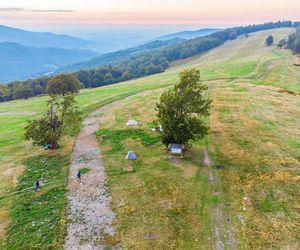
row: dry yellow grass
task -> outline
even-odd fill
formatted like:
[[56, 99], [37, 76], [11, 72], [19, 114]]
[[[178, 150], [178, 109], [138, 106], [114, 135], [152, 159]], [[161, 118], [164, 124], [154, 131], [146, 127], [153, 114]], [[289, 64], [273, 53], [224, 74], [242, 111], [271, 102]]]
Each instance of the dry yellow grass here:
[[[214, 106], [211, 118], [211, 127], [213, 143], [217, 149], [218, 160], [225, 165], [224, 178], [230, 199], [231, 207], [235, 214], [241, 217], [244, 223], [236, 222], [236, 229], [240, 228], [240, 235], [245, 248], [262, 249], [273, 247], [279, 247], [298, 246], [297, 238], [300, 234], [299, 195], [298, 191], [300, 187], [299, 169], [300, 165], [300, 149], [293, 141], [300, 141], [300, 129], [298, 119], [300, 117], [299, 100], [297, 96], [292, 95], [254, 86], [238, 80], [234, 83], [225, 83], [216, 85], [212, 92], [214, 99]], [[240, 92], [235, 90], [242, 86], [247, 89]]]

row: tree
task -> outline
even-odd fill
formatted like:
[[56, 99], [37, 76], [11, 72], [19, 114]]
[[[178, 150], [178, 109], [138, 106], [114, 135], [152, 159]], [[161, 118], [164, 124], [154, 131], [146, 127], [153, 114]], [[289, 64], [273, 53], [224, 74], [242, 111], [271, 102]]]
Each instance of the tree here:
[[300, 36], [298, 36], [295, 41], [294, 50], [294, 51], [296, 54], [300, 54]]
[[81, 87], [81, 83], [71, 74], [61, 74], [52, 78], [47, 84], [46, 90], [48, 94], [53, 95], [51, 94], [56, 94], [63, 95], [63, 96], [68, 93], [78, 93], [78, 92]]
[[205, 97], [205, 92], [208, 87], [200, 82], [200, 71], [195, 69], [188, 70], [185, 70], [180, 73], [180, 84], [175, 85], [173, 89], [167, 90], [160, 96], [160, 102], [156, 104], [156, 107], [158, 122], [163, 127], [162, 138], [162, 142], [166, 145], [173, 143], [187, 144], [191, 141], [204, 137], [208, 132], [208, 127], [203, 120], [209, 113], [210, 105], [211, 101]]
[[20, 83], [18, 83], [15, 88], [13, 94], [14, 99], [19, 99], [23, 98], [27, 99], [32, 96], [34, 95], [34, 93], [32, 89], [28, 86], [24, 86], [24, 84]]
[[1, 84], [0, 82], [0, 102], [6, 101], [8, 98], [8, 91], [9, 93], [7, 85]]
[[34, 144], [41, 145], [47, 144], [51, 145], [51, 149], [55, 149], [59, 147], [59, 143], [63, 135], [72, 135], [79, 129], [80, 125], [81, 117], [77, 107], [75, 99], [73, 94], [69, 93], [64, 96], [62, 100], [56, 96], [52, 96], [48, 104], [48, 110], [41, 118], [28, 121], [28, 124], [25, 129], [25, 138], [28, 140], [33, 140]]
[[289, 49], [291, 49], [294, 53], [299, 54], [300, 52], [300, 28], [298, 27], [295, 33], [294, 33], [290, 35], [289, 36], [287, 41], [287, 45]]
[[266, 38], [265, 43], [268, 47], [269, 46], [273, 45], [274, 39], [272, 35], [270, 35]]
[[237, 35], [238, 36], [236, 32], [235, 31], [231, 33], [230, 34], [229, 36], [230, 40], [234, 40], [237, 39]]
[[282, 48], [287, 45], [287, 40], [286, 39], [282, 39], [278, 42], [277, 47]]

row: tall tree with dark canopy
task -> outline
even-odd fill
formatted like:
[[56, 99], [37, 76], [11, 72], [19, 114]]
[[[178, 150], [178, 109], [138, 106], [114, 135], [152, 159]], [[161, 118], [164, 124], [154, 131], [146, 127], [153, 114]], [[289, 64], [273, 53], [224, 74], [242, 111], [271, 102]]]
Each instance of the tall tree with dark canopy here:
[[173, 143], [187, 144], [191, 141], [204, 137], [208, 132], [208, 127], [203, 119], [209, 115], [211, 101], [206, 96], [207, 85], [200, 82], [200, 71], [195, 69], [191, 69], [189, 70], [185, 70], [180, 73], [180, 84], [175, 85], [173, 89], [166, 90], [160, 97], [160, 102], [156, 104], [156, 106], [158, 121], [161, 125], [163, 129], [162, 136], [162, 142], [166, 145]]
[[265, 43], [268, 47], [269, 46], [273, 45], [274, 40], [273, 36], [270, 35], [266, 38]]
[[230, 40], [234, 40], [237, 39], [237, 34], [234, 30], [232, 33], [231, 32], [229, 36]]
[[75, 99], [73, 94], [69, 93], [64, 96], [63, 100], [57, 96], [52, 96], [48, 104], [48, 109], [46, 113], [40, 118], [29, 121], [26, 127], [25, 138], [28, 140], [33, 140], [34, 144], [41, 145], [47, 144], [51, 146], [51, 149], [55, 149], [59, 147], [59, 141], [63, 135], [72, 135], [79, 129], [80, 125], [81, 117], [77, 107]]
[[277, 47], [282, 48], [284, 48], [287, 44], [287, 40], [286, 39], [282, 39], [278, 42]]
[[46, 90], [48, 94], [53, 95], [51, 94], [56, 94], [63, 95], [63, 96], [68, 93], [78, 93], [79, 89], [81, 88], [81, 84], [80, 81], [75, 78], [73, 74], [61, 74], [52, 78], [47, 84]]
[[294, 51], [296, 54], [300, 54], [300, 36], [298, 36], [295, 41], [294, 50]]

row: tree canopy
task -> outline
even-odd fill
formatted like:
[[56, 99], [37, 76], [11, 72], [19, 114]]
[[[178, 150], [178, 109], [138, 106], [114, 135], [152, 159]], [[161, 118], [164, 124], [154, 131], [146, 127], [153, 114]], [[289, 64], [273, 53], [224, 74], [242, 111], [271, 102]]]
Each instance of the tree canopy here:
[[25, 138], [28, 140], [33, 140], [33, 143], [39, 145], [44, 145], [46, 144], [51, 145], [51, 149], [55, 149], [59, 147], [59, 143], [63, 135], [72, 135], [79, 129], [80, 125], [81, 118], [76, 102], [72, 93], [68, 93], [62, 99], [57, 96], [52, 96], [48, 103], [48, 107], [47, 111], [41, 118], [28, 121], [28, 125], [26, 127]]
[[47, 84], [46, 90], [48, 94], [55, 94], [64, 95], [68, 93], [78, 93], [79, 89], [81, 88], [81, 84], [79, 80], [74, 77], [74, 75], [70, 74], [61, 74], [52, 78]]
[[287, 45], [289, 49], [291, 49], [294, 53], [299, 54], [300, 54], [300, 27], [299, 25], [296, 29], [296, 32], [292, 34], [288, 37]]
[[234, 30], [231, 34], [230, 32], [230, 37], [229, 35], [230, 40], [234, 40], [237, 39], [237, 35], [238, 36], [236, 32]]
[[208, 127], [203, 119], [209, 115], [211, 101], [206, 96], [207, 85], [200, 82], [200, 71], [195, 69], [191, 69], [189, 70], [185, 70], [180, 73], [180, 83], [174, 86], [174, 88], [167, 90], [161, 95], [160, 102], [156, 104], [158, 123], [163, 127], [162, 138], [162, 142], [166, 145], [173, 143], [187, 144], [191, 141], [204, 137], [208, 132]]
[[270, 35], [266, 38], [265, 43], [268, 47], [269, 46], [273, 45], [274, 39], [272, 35]]
[[286, 46], [287, 44], [287, 40], [286, 39], [282, 39], [278, 42], [277, 47], [282, 48]]

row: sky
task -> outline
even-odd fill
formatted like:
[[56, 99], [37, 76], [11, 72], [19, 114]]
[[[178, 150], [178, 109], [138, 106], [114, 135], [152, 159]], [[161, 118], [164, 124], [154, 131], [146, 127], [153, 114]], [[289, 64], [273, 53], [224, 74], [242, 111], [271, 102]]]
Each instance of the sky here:
[[295, 20], [300, 19], [300, 0], [187, 0], [12, 0], [0, 0], [0, 24], [29, 29], [34, 30], [69, 30], [102, 28], [103, 29], [112, 29], [117, 27], [132, 28], [166, 29], [173, 30], [190, 29], [202, 27], [226, 27], [247, 24], [281, 20]]

